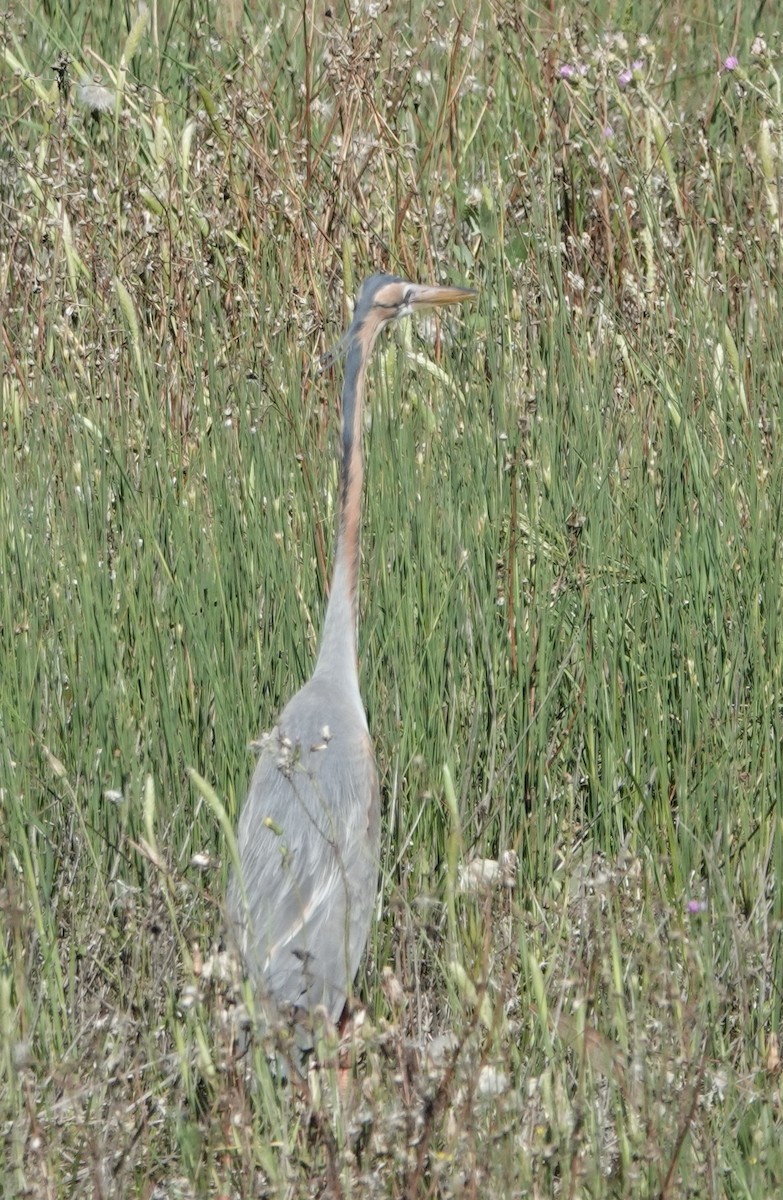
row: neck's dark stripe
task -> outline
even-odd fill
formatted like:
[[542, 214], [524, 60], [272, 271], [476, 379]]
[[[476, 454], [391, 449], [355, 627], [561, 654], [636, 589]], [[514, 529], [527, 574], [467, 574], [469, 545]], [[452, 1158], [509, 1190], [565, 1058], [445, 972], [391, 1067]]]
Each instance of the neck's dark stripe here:
[[344, 674], [348, 672], [358, 696], [357, 644], [357, 595], [360, 549], [360, 533], [363, 468], [361, 432], [366, 359], [371, 348], [360, 343], [363, 331], [359, 326], [347, 356], [342, 397], [342, 453], [338, 527], [334, 567], [317, 670], [328, 670]]
[[355, 618], [359, 557], [361, 509], [363, 477], [362, 433], [361, 429], [366, 350], [361, 341], [363, 330], [359, 327], [347, 358], [342, 400], [342, 435], [343, 451], [341, 468], [340, 525], [338, 531], [338, 555], [346, 557], [350, 603]]
[[342, 427], [342, 491], [344, 499], [348, 480], [347, 478], [356, 437], [360, 436], [361, 430], [356, 428], [357, 406], [361, 404], [362, 370], [363, 348], [361, 342], [361, 327], [358, 327], [347, 356], [342, 397], [341, 423]]

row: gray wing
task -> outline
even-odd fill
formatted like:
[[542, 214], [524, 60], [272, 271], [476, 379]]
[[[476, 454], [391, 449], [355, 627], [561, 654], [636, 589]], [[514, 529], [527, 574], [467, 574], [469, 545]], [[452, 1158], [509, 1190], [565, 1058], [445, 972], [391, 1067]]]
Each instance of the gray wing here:
[[242, 882], [233, 874], [227, 898], [228, 910], [249, 972], [258, 982], [262, 999], [270, 999], [280, 1011], [323, 1005], [336, 1021], [348, 995], [367, 940], [377, 886], [379, 843], [379, 801], [377, 775], [364, 715], [330, 695], [310, 682], [286, 707], [277, 728], [265, 740], [240, 817], [238, 835]]

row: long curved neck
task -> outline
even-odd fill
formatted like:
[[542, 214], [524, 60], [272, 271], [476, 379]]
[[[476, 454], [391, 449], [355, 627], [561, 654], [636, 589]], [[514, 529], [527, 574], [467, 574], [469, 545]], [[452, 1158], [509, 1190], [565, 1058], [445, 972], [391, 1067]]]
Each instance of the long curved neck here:
[[352, 340], [346, 361], [342, 400], [342, 454], [338, 533], [334, 566], [320, 649], [314, 675], [327, 671], [332, 679], [343, 680], [359, 701], [357, 636], [361, 506], [363, 482], [362, 423], [366, 367], [371, 347], [370, 341], [360, 329]]

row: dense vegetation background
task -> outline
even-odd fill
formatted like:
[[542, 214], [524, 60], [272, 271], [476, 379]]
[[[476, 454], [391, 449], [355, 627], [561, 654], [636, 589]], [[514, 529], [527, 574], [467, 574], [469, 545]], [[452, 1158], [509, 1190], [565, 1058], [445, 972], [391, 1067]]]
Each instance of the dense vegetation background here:
[[[0, 915], [0, 1168], [7, 1196], [456, 1196], [769, 1197], [783, 1193], [780, 1038], [783, 970], [782, 282], [780, 41], [772, 7], [698, 0], [688, 5], [459, 3], [320, 3], [44, 1], [6, 7], [0, 26]], [[382, 779], [385, 830], [379, 918], [358, 987], [366, 1007], [349, 1084], [339, 1088], [328, 1038], [306, 1097], [270, 1077], [263, 1045], [236, 1061], [231, 1028], [247, 994], [219, 944], [228, 856], [221, 818], [233, 825], [253, 764], [248, 745], [309, 673], [317, 645], [334, 531], [339, 372], [318, 373], [318, 358], [339, 336], [360, 278], [376, 269], [478, 287], [474, 307], [385, 337], [371, 372], [360, 637], [363, 686]]]

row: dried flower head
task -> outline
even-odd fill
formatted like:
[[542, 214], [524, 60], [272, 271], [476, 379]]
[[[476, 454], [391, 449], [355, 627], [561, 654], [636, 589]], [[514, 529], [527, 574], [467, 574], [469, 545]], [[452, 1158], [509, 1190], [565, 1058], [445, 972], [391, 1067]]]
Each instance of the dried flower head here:
[[107, 87], [96, 80], [82, 80], [77, 89], [77, 99], [80, 105], [94, 113], [107, 112], [113, 111], [115, 103], [116, 94], [114, 89]]

